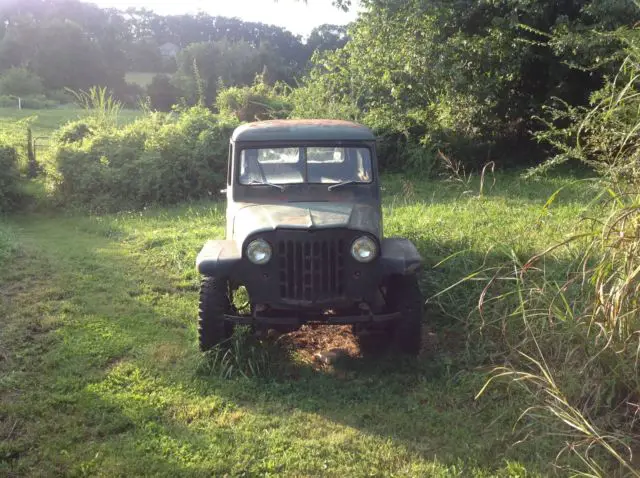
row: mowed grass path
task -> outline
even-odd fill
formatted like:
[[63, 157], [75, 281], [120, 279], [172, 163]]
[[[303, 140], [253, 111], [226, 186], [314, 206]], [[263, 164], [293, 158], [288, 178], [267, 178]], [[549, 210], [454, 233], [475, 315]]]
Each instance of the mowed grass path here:
[[[100, 217], [38, 216], [12, 219], [3, 238], [18, 245], [10, 258], [0, 254], [0, 414], [0, 476], [441, 476], [534, 476], [550, 474], [558, 443], [546, 439], [512, 445], [523, 436], [511, 431], [523, 405], [516, 394], [493, 390], [477, 401], [473, 398], [485, 379], [481, 372], [456, 366], [446, 343], [414, 363], [390, 360], [358, 361], [341, 370], [316, 370], [292, 355], [284, 373], [265, 378], [225, 380], [203, 372], [201, 355], [197, 352], [195, 321], [199, 281], [193, 265], [199, 247], [207, 238], [223, 236], [224, 204], [203, 203], [175, 208]], [[561, 236], [561, 222], [576, 221], [592, 193], [585, 186], [568, 187], [560, 204], [542, 213], [547, 197], [568, 179], [526, 184], [514, 176], [500, 176], [495, 188], [482, 199], [442, 181], [401, 186], [399, 179], [389, 179], [385, 207], [387, 232], [408, 236], [419, 244], [427, 263], [423, 284], [426, 289], [454, 282], [501, 244], [523, 255]], [[453, 309], [429, 325], [438, 336], [440, 325], [455, 329], [457, 312]], [[441, 267], [432, 268], [442, 259], [458, 251], [467, 251]]]

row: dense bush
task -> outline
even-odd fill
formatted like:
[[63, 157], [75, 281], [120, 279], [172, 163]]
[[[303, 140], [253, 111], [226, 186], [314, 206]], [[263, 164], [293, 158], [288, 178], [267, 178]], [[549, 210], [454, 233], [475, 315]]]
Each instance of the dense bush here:
[[[570, 1], [566, 2], [517, 0], [493, 1], [466, 0], [457, 2], [412, 0], [403, 2], [391, 0], [365, 0], [361, 2], [364, 10], [350, 32], [350, 40], [342, 50], [315, 55], [313, 69], [296, 93], [294, 115], [356, 118], [372, 127], [390, 142], [404, 147], [396, 156], [415, 158], [407, 144], [421, 145], [431, 150], [423, 159], [431, 164], [436, 151], [442, 151], [467, 164], [481, 165], [491, 159], [500, 159], [504, 165], [527, 163], [537, 150], [529, 132], [541, 128], [534, 119], [551, 95], [559, 96], [576, 105], [585, 104], [590, 93], [601, 86], [602, 74], [610, 71], [607, 60], [619, 50], [619, 40], [603, 33], [626, 25], [631, 26], [640, 19], [640, 13], [631, 1]], [[590, 70], [571, 68], [572, 63], [590, 67], [597, 63], [597, 67]]]
[[14, 210], [19, 204], [21, 197], [20, 176], [18, 166], [18, 155], [16, 151], [13, 147], [0, 143], [0, 212], [8, 212]]
[[282, 85], [271, 86], [265, 83], [263, 78], [258, 76], [252, 86], [242, 87], [232, 87], [224, 89], [217, 95], [216, 106], [222, 115], [233, 117], [243, 122], [247, 122], [279, 118], [286, 118], [291, 112], [292, 106], [284, 91], [288, 88]]
[[110, 210], [139, 208], [156, 203], [171, 203], [204, 197], [215, 193], [225, 182], [228, 140], [235, 123], [220, 118], [204, 108], [196, 107], [181, 112], [169, 114], [157, 113], [148, 115], [127, 126], [121, 128], [103, 123], [98, 124], [91, 118], [67, 126], [57, 134], [49, 166], [54, 192], [61, 201], [72, 204], [85, 205], [95, 210]]
[[637, 77], [640, 72], [640, 42], [635, 31], [621, 32], [617, 35], [627, 46], [622, 50], [626, 55], [618, 72], [608, 77], [603, 88], [591, 94], [589, 107], [576, 106], [557, 98], [554, 104], [546, 109], [546, 114], [542, 119], [548, 128], [536, 134], [539, 141], [550, 144], [554, 149], [556, 155], [534, 171], [545, 170], [570, 160], [577, 160], [591, 167], [599, 173], [615, 182], [628, 181], [636, 184], [640, 182], [640, 120], [637, 115], [640, 110], [640, 85]]

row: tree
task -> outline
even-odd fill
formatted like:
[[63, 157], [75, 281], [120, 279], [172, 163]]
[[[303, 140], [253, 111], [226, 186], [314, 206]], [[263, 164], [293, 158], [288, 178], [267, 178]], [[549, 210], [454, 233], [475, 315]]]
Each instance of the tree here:
[[124, 77], [124, 72], [113, 69], [104, 59], [98, 45], [90, 40], [79, 25], [67, 21], [55, 20], [46, 24], [40, 33], [38, 41], [38, 50], [32, 60], [33, 68], [43, 79], [46, 87], [52, 89], [85, 89], [94, 85], [109, 85], [114, 78], [120, 79]]
[[[535, 147], [528, 132], [539, 127], [535, 119], [551, 96], [561, 96], [577, 103], [585, 103], [591, 91], [599, 87], [605, 68], [587, 71], [570, 67], [572, 63], [590, 66], [619, 50], [619, 43], [610, 36], [596, 33], [634, 25], [640, 18], [639, 11], [631, 2], [620, 0], [606, 2], [583, 0], [552, 1], [502, 0], [489, 2], [482, 0], [409, 0], [402, 2], [390, 0], [362, 0], [364, 11], [350, 31], [352, 38], [341, 51], [316, 54], [313, 70], [305, 82], [307, 90], [323, 91], [330, 111], [351, 111], [354, 106], [360, 113], [362, 120], [391, 137], [427, 145], [433, 151], [445, 149], [468, 161], [485, 162], [488, 155], [514, 159], [513, 150], [531, 150]], [[304, 116], [304, 112], [296, 107], [296, 114]], [[306, 98], [304, 91], [297, 96]]]
[[165, 75], [156, 75], [153, 78], [151, 83], [147, 87], [147, 94], [151, 102], [153, 108], [160, 111], [170, 111], [173, 106], [177, 103], [181, 95], [181, 91], [171, 83], [169, 76]]
[[[193, 78], [193, 61], [196, 60], [206, 77], [209, 101], [213, 101], [219, 77], [227, 85], [251, 83], [255, 74], [266, 70], [269, 82], [285, 81], [292, 85], [308, 63], [309, 52], [299, 37], [281, 28], [232, 18], [217, 17], [202, 13], [191, 15], [162, 16], [145, 9], [132, 9], [122, 12], [112, 9], [101, 9], [93, 5], [76, 0], [0, 0], [0, 73], [8, 68], [25, 66], [42, 77], [45, 88], [54, 89], [65, 87], [84, 89], [94, 85], [104, 85], [128, 97], [132, 96], [124, 82], [125, 71], [173, 72], [178, 68], [173, 59], [165, 62], [157, 48], [168, 41], [187, 51], [175, 81], [191, 93], [195, 91]], [[204, 49], [198, 44], [215, 44], [215, 48]], [[207, 61], [215, 60], [217, 66], [209, 68]]]
[[293, 84], [295, 76], [302, 72], [309, 58], [308, 47], [302, 43], [301, 38], [279, 27], [252, 22], [245, 22], [236, 18], [219, 17], [201, 13], [194, 16], [190, 15], [160, 16], [148, 10], [129, 9], [123, 14], [128, 24], [134, 43], [147, 42], [154, 42], [159, 45], [170, 42], [186, 49], [195, 44], [227, 41], [231, 44], [247, 44], [256, 50], [267, 52], [273, 58], [278, 58], [270, 68], [271, 74], [277, 79]]
[[264, 43], [259, 50], [245, 41], [233, 42], [225, 40], [192, 44], [178, 55], [178, 71], [173, 82], [184, 92], [186, 97], [193, 103], [198, 99], [199, 91], [198, 81], [202, 81], [206, 104], [213, 104], [221, 86], [239, 86], [252, 84], [256, 75], [265, 72], [274, 81], [280, 79], [278, 75], [284, 67], [279, 56]]
[[122, 47], [129, 37], [124, 18], [116, 10], [104, 10], [92, 5], [74, 0], [22, 0], [4, 5], [0, 12], [0, 22], [4, 27], [4, 35], [0, 44], [0, 69], [18, 66], [26, 66], [41, 76], [46, 88], [59, 89], [64, 87], [87, 88], [95, 84], [115, 85], [123, 80], [126, 69], [126, 61]]
[[0, 95], [12, 95], [22, 97], [32, 95], [38, 95], [43, 93], [44, 91], [42, 79], [26, 68], [15, 68], [15, 67], [8, 70], [0, 76]]
[[346, 27], [338, 25], [324, 24], [313, 29], [307, 40], [307, 47], [310, 55], [317, 51], [321, 52], [329, 50], [336, 50], [345, 46], [349, 39]]
[[163, 59], [160, 53], [158, 42], [151, 38], [137, 40], [127, 45], [125, 53], [127, 61], [127, 68], [129, 71], [150, 72], [159, 72], [163, 70]]

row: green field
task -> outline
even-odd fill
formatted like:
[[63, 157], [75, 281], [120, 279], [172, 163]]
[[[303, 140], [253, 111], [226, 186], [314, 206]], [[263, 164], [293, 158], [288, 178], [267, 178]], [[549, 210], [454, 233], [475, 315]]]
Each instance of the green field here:
[[[418, 362], [355, 358], [334, 367], [312, 365], [305, 351], [278, 348], [267, 355], [269, 372], [258, 378], [222, 378], [208, 367], [197, 350], [195, 320], [199, 285], [193, 259], [204, 240], [223, 236], [224, 204], [205, 202], [172, 208], [94, 217], [61, 214], [9, 218], [0, 229], [0, 298], [4, 315], [0, 338], [0, 474], [7, 476], [437, 476], [441, 477], [492, 476], [546, 476], [555, 472], [552, 464], [562, 443], [561, 437], [520, 441], [527, 434], [514, 426], [524, 403], [514, 390], [492, 389], [478, 401], [473, 398], [484, 382], [484, 372], [464, 367], [463, 321], [474, 299], [455, 290], [430, 305], [426, 321], [430, 339]], [[499, 260], [511, 250], [523, 257], [561, 238], [564, 224], [577, 222], [592, 193], [585, 185], [571, 186], [571, 178], [526, 182], [514, 175], [499, 175], [493, 188], [488, 181], [480, 198], [478, 182], [466, 186], [444, 181], [405, 182], [399, 178], [385, 178], [385, 224], [387, 235], [405, 235], [416, 242], [427, 263], [421, 285], [429, 296], [490, 260]], [[546, 199], [560, 186], [567, 186], [551, 209], [543, 209]], [[455, 252], [459, 256], [438, 266], [439, 262]], [[332, 328], [326, 334], [345, 334]]]
[[[86, 110], [75, 107], [62, 107], [58, 109], [38, 110], [29, 110], [25, 109], [21, 110], [10, 108], [0, 108], [0, 128], [12, 126], [17, 121], [27, 119], [32, 119], [31, 124], [34, 136], [48, 136], [61, 126], [68, 122], [76, 120], [87, 114]], [[124, 123], [132, 121], [139, 116], [140, 112], [133, 110], [122, 110], [119, 114], [119, 120]]]
[[128, 72], [125, 76], [125, 80], [129, 83], [133, 83], [145, 88], [152, 82], [153, 77], [159, 73], [147, 72]]

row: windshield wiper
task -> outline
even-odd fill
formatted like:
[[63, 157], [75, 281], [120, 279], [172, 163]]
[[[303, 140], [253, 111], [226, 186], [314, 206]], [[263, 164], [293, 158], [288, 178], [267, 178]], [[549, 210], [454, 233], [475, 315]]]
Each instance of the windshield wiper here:
[[276, 184], [267, 182], [261, 182], [256, 180], [252, 180], [249, 184], [250, 185], [264, 185], [279, 189], [280, 191], [284, 191], [285, 187], [281, 185]]
[[345, 181], [340, 183], [334, 184], [328, 187], [328, 190], [331, 191], [340, 187], [349, 185], [354, 184], [359, 184], [362, 182], [354, 180], [348, 180], [350, 181]]

